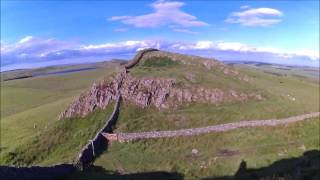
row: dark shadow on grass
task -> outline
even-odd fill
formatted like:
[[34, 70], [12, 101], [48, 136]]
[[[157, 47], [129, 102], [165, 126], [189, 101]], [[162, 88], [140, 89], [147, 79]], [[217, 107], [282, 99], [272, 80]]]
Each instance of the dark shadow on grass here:
[[74, 173], [77, 171], [76, 167], [71, 164], [61, 164], [59, 165], [50, 166], [44, 167], [40, 166], [24, 167], [22, 167], [0, 166], [0, 179], [3, 180], [53, 180], [62, 178], [66, 176]]
[[64, 180], [101, 180], [99, 179], [107, 180], [111, 179], [112, 180], [160, 180], [183, 180], [184, 178], [185, 177], [181, 174], [176, 172], [154, 171], [156, 172], [146, 172], [127, 174], [122, 174], [118, 172], [110, 171], [108, 171], [103, 168], [99, 166], [93, 166], [90, 168], [86, 169], [86, 171], [78, 172], [64, 178]]
[[121, 174], [118, 172], [108, 171], [101, 167], [97, 166], [92, 166], [88, 168], [84, 171], [77, 171], [76, 167], [70, 164], [63, 164], [47, 167], [34, 166], [32, 167], [18, 167], [0, 166], [0, 179], [3, 180], [101, 180], [110, 180], [108, 179], [117, 180], [150, 180], [148, 179], [157, 180], [167, 179], [170, 180], [184, 180], [183, 175], [175, 172], [167, 172], [163, 171], [151, 172], [136, 173], [128, 174]]
[[[109, 171], [99, 166], [92, 166], [83, 171], [78, 171], [72, 164], [63, 164], [49, 167], [16, 167], [0, 166], [0, 179], [11, 180], [25, 180], [23, 179], [32, 180], [52, 180], [56, 179], [71, 180], [97, 180], [101, 179], [128, 180], [179, 180], [183, 180], [184, 176], [180, 173], [174, 172], [157, 171], [153, 172], [146, 172], [127, 174], [124, 172], [119, 172]], [[269, 166], [255, 169], [251, 168], [247, 168], [247, 163], [244, 161], [241, 162], [238, 170], [234, 176], [212, 177], [203, 178], [205, 180], [226, 180], [235, 179], [246, 180], [265, 179], [263, 180], [276, 179], [282, 180], [291, 179], [300, 180], [304, 179], [313, 180], [319, 179], [320, 175], [320, 151], [318, 150], [306, 151], [302, 156], [295, 158], [283, 159], [275, 162]]]
[[212, 177], [204, 178], [204, 180], [223, 180], [238, 179], [243, 180], [270, 179], [289, 180], [293, 179], [298, 180], [307, 179], [313, 180], [320, 179], [320, 150], [312, 150], [306, 152], [301, 156], [296, 158], [292, 158], [279, 160], [275, 162], [269, 166], [255, 169], [251, 168], [247, 168], [247, 164], [244, 160], [240, 163], [239, 168], [235, 175], [233, 176], [216, 177]]

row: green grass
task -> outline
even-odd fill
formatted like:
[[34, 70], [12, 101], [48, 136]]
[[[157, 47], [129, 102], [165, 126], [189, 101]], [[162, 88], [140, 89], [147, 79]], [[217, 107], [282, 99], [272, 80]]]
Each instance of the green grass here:
[[[241, 160], [245, 160], [249, 168], [257, 168], [267, 166], [277, 160], [291, 157], [300, 156], [304, 151], [312, 149], [320, 149], [319, 140], [319, 119], [313, 119], [308, 121], [276, 127], [247, 128], [221, 133], [213, 133], [192, 137], [166, 138], [162, 139], [138, 141], [124, 144], [114, 143], [110, 146], [109, 150], [95, 162], [95, 166], [101, 166], [108, 170], [115, 171], [121, 170], [127, 173], [144, 172], [161, 171], [178, 172], [184, 174], [186, 179], [196, 179], [201, 177], [233, 175], [238, 169]], [[234, 152], [232, 155], [222, 155], [221, 150], [228, 150]], [[193, 156], [191, 152], [193, 148], [199, 151], [198, 156]]]
[[[245, 120], [281, 118], [307, 113], [319, 111], [319, 84], [315, 82], [299, 78], [287, 76], [278, 76], [262, 72], [258, 70], [245, 68], [238, 71], [242, 74], [246, 74], [252, 79], [248, 82], [242, 81], [235, 77], [228, 76], [214, 70], [209, 71], [202, 67], [192, 66], [178, 66], [167, 68], [146, 68], [139, 66], [131, 71], [134, 76], [143, 77], [151, 77], [155, 78], [159, 77], [174, 78], [185, 86], [196, 86], [225, 89], [233, 89], [242, 92], [253, 92], [261, 94], [265, 100], [251, 100], [244, 102], [239, 102], [225, 103], [218, 105], [194, 103], [186, 103], [183, 105], [175, 108], [165, 109], [160, 111], [153, 107], [142, 109], [128, 103], [122, 106], [120, 113], [119, 121], [117, 125], [117, 131], [122, 132], [131, 132], [140, 131], [178, 129], [204, 126], [224, 123]], [[188, 74], [193, 74], [193, 82], [186, 78]]]
[[[146, 61], [130, 70], [130, 74], [137, 77], [173, 78], [182, 86], [195, 86], [227, 90], [231, 89], [243, 92], [254, 92], [262, 94], [265, 99], [260, 101], [254, 100], [243, 102], [224, 103], [219, 105], [200, 103], [187, 103], [179, 107], [161, 110], [151, 107], [143, 109], [128, 103], [122, 103], [121, 109], [116, 132], [128, 132], [190, 128], [244, 120], [280, 118], [312, 112], [319, 111], [319, 84], [312, 80], [288, 76], [279, 76], [263, 72], [259, 70], [244, 68], [239, 69], [240, 74], [246, 74], [252, 79], [248, 82], [244, 81], [235, 76], [224, 75], [221, 71], [213, 69], [209, 71], [203, 67], [194, 65], [185, 65], [168, 60], [157, 60], [151, 61]], [[1, 82], [1, 154], [0, 164], [28, 165], [39, 164], [46, 165], [73, 161], [80, 150], [104, 123], [111, 111], [112, 105], [108, 106], [106, 110], [97, 110], [85, 118], [58, 120], [59, 113], [63, 111], [72, 100], [85, 90], [96, 80], [114, 74], [113, 68], [109, 68], [59, 75], [55, 75]], [[190, 179], [212, 176], [231, 175], [236, 171], [242, 159], [246, 160], [249, 167], [259, 167], [266, 166], [277, 160], [300, 155], [306, 150], [319, 149], [319, 120], [314, 119], [309, 121], [277, 127], [241, 129], [224, 133], [214, 133], [193, 137], [141, 141], [125, 144], [113, 143], [105, 154], [98, 158], [95, 164], [110, 171], [123, 170], [128, 173], [158, 171], [180, 172]], [[236, 152], [233, 156], [222, 156], [220, 151], [226, 149]], [[194, 148], [199, 149], [199, 156], [193, 157], [190, 152]]]
[[192, 104], [181, 106], [177, 108], [170, 109], [159, 111], [155, 108], [149, 108], [141, 109], [129, 104], [123, 105], [121, 108], [120, 115], [116, 131], [121, 132], [131, 132], [157, 130], [171, 130], [196, 127], [202, 127], [204, 126], [220, 124], [245, 120], [257, 120], [262, 119], [283, 118], [303, 114], [305, 113], [318, 111], [317, 106], [309, 108], [302, 105], [300, 109], [298, 105], [292, 103], [288, 100], [283, 99], [271, 98], [270, 99], [261, 101], [240, 102], [220, 105], [219, 106], [208, 104]]
[[[137, 77], [165, 78], [175, 79], [177, 84], [181, 84], [187, 87], [193, 86], [194, 87], [198, 87], [217, 88], [225, 90], [230, 90], [230, 89], [247, 91], [251, 90], [257, 90], [248, 83], [244, 81], [239, 80], [239, 78], [232, 76], [223, 74], [221, 71], [213, 70], [210, 71], [203, 66], [187, 65], [177, 64], [179, 65], [165, 66], [164, 67], [160, 66], [150, 67], [142, 65], [139, 65], [131, 70], [130, 69], [130, 74]], [[154, 60], [147, 60], [141, 63], [152, 63]]]
[[146, 67], [172, 67], [180, 65], [181, 63], [177, 61], [174, 61], [169, 58], [151, 57], [153, 58], [151, 58], [146, 61], [142, 62], [141, 66]]
[[58, 162], [63, 163], [70, 163], [74, 160], [81, 149], [90, 139], [94, 137], [97, 131], [101, 128], [108, 118], [112, 111], [112, 106], [109, 106], [108, 108], [102, 111], [98, 110], [88, 116], [84, 118], [79, 118], [65, 119], [57, 121], [47, 126], [47, 130], [35, 132], [31, 138], [23, 143], [20, 143], [15, 146], [15, 148], [5, 151], [3, 161], [5, 164], [18, 165], [45, 164], [53, 164]]
[[1, 120], [7, 116], [19, 113], [30, 109], [35, 108], [44, 104], [53, 102], [57, 100], [71, 97], [75, 97], [81, 92], [89, 87], [95, 80], [111, 74], [112, 71], [105, 69], [101, 69], [93, 71], [86, 71], [68, 74], [60, 75], [54, 75], [39, 77], [16, 80], [1, 82]]
[[[95, 80], [102, 78], [113, 72], [111, 69], [100, 69], [93, 71], [86, 71], [61, 75], [53, 75], [41, 77], [1, 82], [1, 154], [0, 164], [32, 164], [46, 162], [55, 163], [63, 161], [68, 161], [72, 158], [76, 157], [76, 152], [79, 148], [72, 150], [71, 146], [64, 145], [66, 148], [64, 153], [61, 153], [62, 157], [55, 153], [47, 150], [43, 150], [43, 148], [49, 148], [56, 152], [60, 152], [53, 149], [57, 148], [63, 150], [63, 147], [49, 140], [54, 137], [60, 133], [53, 130], [58, 126], [68, 125], [69, 120], [59, 121], [58, 116], [67, 106], [76, 97], [83, 91], [89, 87]], [[100, 127], [101, 123], [105, 121], [105, 117], [96, 121], [88, 121], [88, 133], [86, 130], [83, 137], [88, 137], [95, 133], [96, 128]], [[68, 137], [71, 134], [67, 131], [57, 136], [62, 139], [57, 142], [67, 144], [73, 141], [78, 142], [85, 143], [88, 139], [79, 138], [78, 141]], [[81, 120], [78, 122], [74, 120], [71, 128], [78, 127], [74, 124], [81, 123]], [[87, 128], [81, 125], [76, 131], [82, 131]], [[34, 158], [34, 154], [39, 154], [40, 158]], [[100, 114], [100, 116], [106, 115], [107, 111]], [[59, 141], [67, 140], [65, 143]], [[74, 128], [72, 132], [76, 132]]]
[[294, 66], [289, 67], [280, 65], [246, 65], [240, 64], [234, 66], [242, 68], [242, 67], [246, 68], [249, 67], [258, 69], [267, 73], [270, 73], [279, 76], [286, 76], [297, 77], [306, 80], [319, 81], [319, 69], [316, 67], [292, 67]]

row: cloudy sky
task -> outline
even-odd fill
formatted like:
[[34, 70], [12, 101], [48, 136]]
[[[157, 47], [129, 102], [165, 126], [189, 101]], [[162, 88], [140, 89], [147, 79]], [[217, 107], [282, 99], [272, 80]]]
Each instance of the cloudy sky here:
[[295, 65], [319, 66], [319, 1], [295, 1], [291, 0], [285, 1], [212, 1], [202, 0], [184, 1], [167, 0], [149, 1], [140, 0], [134, 1], [94, 1], [90, 2], [80, 1], [1, 1], [1, 70], [35, 67], [49, 65], [92, 62], [106, 60], [114, 58], [131, 58], [137, 50], [149, 47], [158, 48], [162, 50], [192, 54], [216, 58], [225, 61], [231, 60], [236, 61], [256, 61]]

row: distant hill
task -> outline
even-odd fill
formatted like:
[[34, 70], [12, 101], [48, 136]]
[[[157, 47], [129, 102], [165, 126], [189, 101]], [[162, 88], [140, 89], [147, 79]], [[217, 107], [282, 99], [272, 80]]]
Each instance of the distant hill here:
[[[1, 82], [1, 155], [0, 164], [5, 165], [46, 165], [75, 162], [81, 150], [92, 141], [114, 111], [114, 106], [118, 96], [122, 96], [116, 123], [112, 128], [112, 133], [130, 133], [148, 131], [162, 131], [204, 127], [248, 120], [280, 119], [319, 111], [319, 83], [312, 78], [280, 74], [262, 68], [272, 68], [282, 71], [294, 71], [286, 67], [274, 67], [268, 64], [250, 65], [228, 65], [213, 59], [161, 51], [151, 51], [144, 54], [137, 54], [130, 68], [121, 61], [69, 67], [58, 67], [31, 71], [31, 73], [44, 73], [45, 75], [29, 78], [5, 81]], [[305, 151], [319, 149], [319, 118], [311, 118], [306, 121], [282, 126], [245, 128], [224, 132], [215, 132], [196, 136], [141, 140], [125, 143], [111, 142], [103, 153], [96, 156], [91, 170], [81, 173], [73, 179], [101, 179], [111, 174], [123, 177], [130, 174], [155, 174], [160, 171], [167, 175], [175, 174], [186, 179], [195, 179], [221, 177], [228, 177], [236, 174], [242, 161], [246, 162], [246, 173], [263, 170], [268, 171], [273, 162], [288, 158], [301, 156]], [[83, 68], [94, 68], [89, 70], [80, 70]], [[302, 167], [308, 169], [304, 163]]]
[[319, 81], [320, 73], [319, 67], [301, 66], [285, 65], [270, 63], [266, 63], [250, 61], [227, 61], [224, 63], [234, 66], [247, 66], [259, 69], [264, 71], [267, 73], [272, 73], [276, 75], [287, 76], [294, 76], [302, 78], [308, 78]]
[[48, 67], [29, 69], [20, 69], [8, 71], [1, 72], [1, 81], [5, 81], [32, 77], [48, 75], [52, 74], [65, 73], [73, 73], [71, 72], [90, 70], [100, 68], [104, 68], [108, 66], [116, 66], [127, 62], [125, 60], [113, 59], [113, 60], [101, 62], [84, 64], [66, 65], [48, 66]]

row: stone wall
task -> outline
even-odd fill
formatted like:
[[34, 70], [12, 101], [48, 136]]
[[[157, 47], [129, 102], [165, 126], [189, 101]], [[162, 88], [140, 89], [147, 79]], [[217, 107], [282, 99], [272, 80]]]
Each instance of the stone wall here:
[[100, 155], [103, 151], [107, 150], [108, 142], [101, 133], [112, 133], [113, 126], [114, 126], [118, 118], [119, 114], [121, 99], [121, 95], [119, 95], [114, 106], [114, 109], [109, 119], [105, 124], [97, 133], [95, 137], [86, 144], [79, 154], [79, 155], [76, 161], [76, 165], [80, 170], [84, 169], [88, 167], [92, 164], [96, 157]]
[[[102, 103], [105, 98], [102, 99], [96, 98], [95, 99], [100, 105], [102, 108], [109, 104], [109, 102], [117, 96], [116, 102], [112, 113], [109, 119], [101, 129], [97, 133], [95, 137], [87, 143], [81, 151], [76, 161], [76, 167], [79, 169], [84, 169], [90, 166], [94, 161], [96, 157], [100, 155], [103, 151], [107, 149], [108, 142], [102, 134], [105, 133], [112, 133], [113, 126], [114, 126], [118, 118], [120, 109], [120, 103], [122, 98], [120, 93], [122, 85], [124, 80], [127, 75], [126, 71], [124, 71], [119, 73], [112, 83], [108, 86], [110, 91], [111, 96], [107, 99], [106, 103]], [[158, 51], [157, 49], [153, 49], [149, 48], [151, 49], [146, 49], [138, 52], [134, 59], [125, 66], [126, 69], [129, 69], [133, 67], [138, 63], [145, 53], [153, 51]], [[60, 117], [72, 117], [73, 113], [78, 109], [75, 107], [68, 110], [63, 113]], [[90, 90], [89, 94], [92, 94], [95, 98], [99, 93], [101, 96], [101, 92], [95, 91], [100, 88], [95, 88]], [[86, 114], [94, 109], [89, 106], [88, 111], [81, 112], [82, 115], [86, 115]], [[72, 106], [81, 105], [82, 103], [77, 102], [71, 105]], [[105, 86], [102, 82], [101, 86]], [[105, 90], [104, 90], [104, 92], [110, 92]], [[79, 102], [81, 99], [79, 97]], [[93, 86], [96, 87], [96, 85]], [[99, 99], [99, 101], [96, 100]]]
[[[204, 58], [160, 51], [156, 49], [144, 49], [146, 50], [139, 51], [132, 61], [129, 62], [122, 71], [118, 73], [116, 77], [108, 80], [104, 80], [94, 83], [92, 87], [86, 92], [82, 94], [69, 105], [65, 111], [60, 114], [59, 119], [74, 117], [84, 117], [93, 111], [97, 108], [105, 109], [107, 105], [115, 101], [116, 97], [121, 94], [124, 100], [132, 102], [141, 107], [145, 107], [150, 105], [154, 105], [158, 108], [168, 108], [171, 106], [177, 106], [186, 102], [207, 102], [215, 104], [222, 102], [235, 101], [244, 101], [250, 98], [262, 99], [261, 95], [254, 93], [247, 94], [242, 92], [237, 92], [234, 90], [226, 91], [217, 88], [211, 89], [199, 87], [187, 88], [178, 88], [174, 87], [175, 83], [175, 79], [165, 78], [136, 78], [127, 74], [127, 70], [138, 64], [139, 62], [147, 60], [153, 57], [167, 57], [174, 61], [178, 61], [188, 65], [203, 66], [209, 69], [214, 69], [230, 76], [235, 76], [241, 79], [248, 80], [248, 78], [240, 74], [233, 68], [217, 61], [213, 59]], [[123, 88], [120, 89], [121, 85]]]
[[283, 125], [310, 119], [311, 118], [319, 117], [320, 111], [311, 113], [279, 119], [260, 120], [256, 120], [242, 121], [224, 124], [209, 126], [197, 128], [184, 129], [168, 131], [152, 131], [148, 132], [126, 133], [121, 133], [115, 134], [105, 133], [101, 134], [110, 141], [128, 142], [130, 141], [142, 139], [165, 138], [183, 136], [194, 136], [206, 133], [215, 132], [223, 132], [232, 130], [240, 128], [250, 127], [273, 126]]
[[149, 48], [147, 49], [146, 49], [139, 51], [133, 59], [134, 60], [132, 60], [127, 64], [125, 66], [126, 70], [127, 69], [133, 68], [136, 64], [138, 64], [142, 58], [145, 54], [145, 53], [154, 51], [158, 51], [157, 49]]

